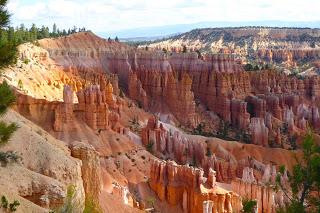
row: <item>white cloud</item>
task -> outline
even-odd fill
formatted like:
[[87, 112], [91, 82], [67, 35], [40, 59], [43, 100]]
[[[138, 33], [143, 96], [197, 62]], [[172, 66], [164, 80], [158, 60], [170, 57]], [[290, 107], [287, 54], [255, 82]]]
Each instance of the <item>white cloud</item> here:
[[27, 24], [35, 23], [38, 25], [46, 25], [50, 26], [55, 22], [62, 28], [68, 28], [74, 25], [79, 26], [84, 26], [98, 32], [152, 26], [209, 21], [248, 21], [271, 20], [294, 21], [316, 21], [320, 20], [320, 13], [317, 11], [320, 6], [320, 1], [316, 0], [293, 1], [291, 0], [147, 0], [91, 0], [87, 1], [83, 0], [11, 0], [9, 4], [10, 11], [14, 14], [13, 19], [13, 24], [17, 25], [23, 22]]

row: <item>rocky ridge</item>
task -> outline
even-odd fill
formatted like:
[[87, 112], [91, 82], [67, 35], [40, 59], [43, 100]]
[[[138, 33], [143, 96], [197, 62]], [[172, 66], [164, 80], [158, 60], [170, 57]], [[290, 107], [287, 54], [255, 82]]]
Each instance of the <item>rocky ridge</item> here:
[[222, 53], [233, 53], [237, 55], [245, 61], [250, 60], [256, 60], [268, 63], [284, 64], [287, 67], [297, 66], [302, 67], [300, 63], [307, 63], [319, 60], [320, 34], [319, 29], [299, 28], [280, 28], [258, 27], [241, 27], [239, 28], [216, 28], [196, 29], [161, 41], [157, 41], [149, 45], [149, 49], [153, 48], [161, 50], [164, 48], [174, 52], [183, 50], [182, 46], [185, 45], [191, 51], [199, 50], [203, 52]]

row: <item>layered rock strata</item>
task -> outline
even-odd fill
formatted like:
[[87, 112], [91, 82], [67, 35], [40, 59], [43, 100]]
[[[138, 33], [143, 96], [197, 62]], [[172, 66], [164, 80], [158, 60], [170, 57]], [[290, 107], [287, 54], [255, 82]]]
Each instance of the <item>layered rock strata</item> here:
[[74, 124], [74, 120], [76, 117], [82, 119], [88, 126], [94, 130], [107, 130], [110, 126], [113, 130], [124, 131], [118, 125], [118, 113], [114, 112], [110, 112], [110, 108], [116, 111], [119, 111], [119, 105], [113, 97], [113, 90], [112, 86], [109, 82], [108, 84], [103, 84], [102, 87], [96, 85], [92, 85], [84, 89], [77, 92], [78, 103], [74, 104], [73, 101], [73, 95], [74, 93], [69, 86], [64, 86], [64, 103], [59, 103], [55, 111], [54, 130], [59, 132], [63, 131], [65, 125], [71, 131]]
[[168, 130], [159, 122], [157, 118], [153, 116], [154, 117], [149, 118], [147, 126], [141, 130], [141, 137], [143, 145], [150, 148], [153, 154], [161, 158], [168, 158], [174, 160], [180, 164], [184, 165], [186, 164], [199, 166], [204, 169], [206, 175], [210, 173], [210, 169], [214, 169], [216, 172], [216, 178], [218, 182], [225, 182], [229, 183], [233, 178], [241, 177], [243, 168], [250, 165], [248, 161], [242, 162], [237, 162], [232, 158], [222, 149], [218, 157], [208, 149], [210, 149], [206, 143], [190, 140], [178, 131], [174, 131]]
[[[295, 115], [298, 102], [303, 102], [311, 107], [316, 107], [315, 101], [319, 96], [319, 77], [314, 77], [302, 79], [293, 78], [274, 72], [268, 71], [252, 73], [244, 72], [239, 62], [233, 55], [228, 54], [200, 55], [196, 52], [167, 54], [161, 51], [152, 51], [138, 50], [116, 42], [108, 42], [86, 31], [64, 39], [44, 40], [40, 42], [41, 46], [48, 50], [49, 56], [60, 66], [65, 70], [97, 84], [100, 75], [104, 72], [116, 74], [119, 78], [120, 85], [128, 93], [129, 97], [137, 101], [140, 106], [151, 111], [173, 114], [179, 122], [185, 126], [194, 127], [199, 123], [195, 104], [195, 100], [199, 100], [211, 111], [217, 114], [225, 121], [240, 129], [248, 129], [249, 119], [253, 117], [263, 117], [270, 112], [275, 119], [283, 120], [283, 113], [286, 107], [292, 107]], [[313, 118], [309, 119], [294, 118], [294, 125], [299, 128], [303, 128], [308, 122], [312, 124], [319, 122]], [[114, 90], [118, 92], [116, 80], [111, 80]], [[294, 55], [303, 55], [298, 51]], [[318, 113], [315, 108], [314, 114]]]
[[153, 161], [151, 167], [149, 185], [157, 194], [160, 200], [164, 200], [173, 205], [180, 205], [184, 212], [203, 212], [203, 202], [210, 200], [213, 202], [212, 211], [213, 212], [221, 213], [226, 212], [228, 213], [240, 211], [241, 202], [238, 196], [234, 193], [223, 190], [215, 185], [215, 174], [212, 170], [207, 178], [205, 178], [203, 170], [187, 166], [180, 166], [172, 161], [164, 162], [166, 161]]
[[82, 160], [81, 171], [83, 182], [83, 183], [86, 199], [92, 200], [98, 203], [99, 201], [99, 196], [101, 192], [102, 187], [102, 183], [100, 167], [100, 161], [98, 153], [95, 150], [92, 146], [84, 143], [76, 142], [72, 144], [71, 149], [71, 155], [76, 158]]

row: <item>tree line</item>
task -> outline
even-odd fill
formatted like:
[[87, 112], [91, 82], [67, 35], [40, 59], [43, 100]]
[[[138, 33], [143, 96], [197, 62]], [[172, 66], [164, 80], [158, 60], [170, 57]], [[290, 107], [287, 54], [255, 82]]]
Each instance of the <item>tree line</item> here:
[[29, 28], [25, 27], [25, 26], [26, 25], [22, 24], [20, 26], [15, 28], [11, 26], [4, 28], [3, 27], [0, 31], [0, 45], [3, 44], [8, 44], [18, 45], [22, 43], [35, 41], [39, 39], [48, 38], [52, 38], [70, 35], [79, 32], [83, 32], [87, 31], [86, 28], [78, 28], [74, 26], [73, 28], [66, 30], [65, 29], [61, 30], [58, 28], [56, 24], [53, 25], [52, 30], [48, 29], [50, 28], [45, 26], [39, 27], [37, 27], [36, 24], [31, 24], [33, 25]]
[[[38, 27], [34, 24], [29, 28], [25, 27], [23, 23], [20, 26], [15, 28], [11, 26], [9, 26], [9, 22], [1, 25], [0, 32], [0, 68], [4, 67], [15, 62], [16, 58], [17, 50], [17, 45], [28, 42], [34, 42], [39, 39], [48, 38], [53, 38], [70, 35], [79, 32], [83, 32], [87, 31], [86, 28], [78, 28], [74, 26], [72, 29], [64, 30], [66, 29], [60, 30], [55, 23], [50, 31], [49, 27], [42, 26]], [[1, 17], [0, 13], [0, 21], [4, 20], [9, 17]]]

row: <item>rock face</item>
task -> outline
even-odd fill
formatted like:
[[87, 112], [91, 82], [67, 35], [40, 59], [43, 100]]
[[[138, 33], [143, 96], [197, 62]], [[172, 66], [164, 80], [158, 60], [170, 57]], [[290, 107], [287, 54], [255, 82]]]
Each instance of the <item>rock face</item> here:
[[[139, 102], [142, 107], [155, 111], [161, 111], [165, 113], [171, 112], [183, 125], [195, 127], [198, 123], [195, 109], [194, 94], [192, 90], [202, 83], [206, 82], [206, 78], [210, 75], [217, 72], [228, 73], [241, 71], [242, 69], [231, 55], [207, 55], [200, 59], [196, 53], [184, 54], [174, 54], [170, 56], [161, 52], [151, 52], [138, 50], [134, 50], [121, 44], [111, 44], [89, 33], [80, 33], [70, 38], [67, 47], [64, 41], [58, 39], [57, 41], [41, 40], [40, 45], [47, 49], [51, 58], [63, 67], [66, 72], [74, 74], [90, 80], [96, 84], [94, 81], [96, 73], [108, 72], [119, 75], [119, 84], [128, 92], [129, 97]], [[204, 86], [201, 90], [207, 91]], [[158, 105], [159, 101], [163, 104]]]
[[180, 164], [184, 165], [187, 164], [201, 166], [199, 167], [203, 168], [206, 175], [210, 173], [211, 169], [215, 170], [216, 176], [217, 181], [222, 182], [229, 182], [233, 179], [237, 177], [241, 177], [238, 170], [242, 168], [240, 164], [238, 164], [234, 161], [230, 160], [230, 158], [225, 152], [225, 150], [221, 150], [221, 153], [216, 153], [219, 154], [224, 155], [224, 160], [218, 159], [215, 154], [208, 154], [209, 147], [204, 143], [195, 141], [188, 139], [184, 135], [177, 131], [173, 131], [165, 129], [161, 123], [159, 122], [157, 118], [153, 116], [154, 117], [149, 118], [147, 126], [141, 130], [141, 137], [143, 145], [147, 147], [151, 147], [151, 150], [156, 156], [173, 159]]
[[[136, 55], [134, 61], [138, 61], [136, 67], [130, 66], [136, 74], [129, 76], [129, 93], [131, 98], [148, 104], [147, 108], [155, 109], [159, 111], [164, 110], [168, 107], [170, 112], [172, 112], [182, 124], [189, 126], [195, 126], [198, 122], [195, 115], [195, 110], [194, 95], [203, 97], [203, 101], [207, 102], [208, 96], [214, 94], [207, 94], [208, 82], [215, 88], [215, 79], [216, 73], [228, 73], [241, 71], [241, 65], [240, 67], [230, 55], [206, 55], [203, 60], [198, 58], [197, 54], [190, 53], [186, 54], [180, 54], [176, 53], [170, 56], [163, 53], [155, 54], [151, 54], [148, 52], [142, 52]], [[167, 104], [159, 109], [153, 103], [157, 103], [161, 102]], [[140, 100], [147, 95], [149, 101]], [[158, 65], [150, 65], [149, 60]], [[140, 56], [144, 60], [139, 60]], [[220, 106], [212, 106], [218, 108]], [[135, 85], [130, 85], [131, 82]]]
[[[176, 52], [169, 54], [159, 51], [147, 51], [128, 47], [119, 43], [111, 43], [97, 37], [90, 33], [81, 33], [67, 38], [69, 44], [61, 39], [52, 41], [42, 40], [41, 44], [48, 52], [50, 57], [64, 68], [66, 72], [70, 72], [89, 80], [92, 84], [101, 86], [100, 91], [105, 90], [112, 91], [109, 83], [111, 83], [114, 93], [119, 91], [116, 79], [110, 80], [108, 84], [104, 84], [100, 80], [101, 73], [106, 72], [118, 75], [120, 85], [132, 100], [137, 101], [138, 105], [149, 111], [172, 115], [184, 126], [194, 128], [200, 123], [199, 114], [195, 101], [195, 99], [226, 122], [231, 123], [233, 127], [246, 131], [249, 127], [250, 119], [256, 117], [265, 119], [268, 113], [268, 122], [263, 122], [275, 136], [276, 129], [270, 129], [273, 118], [286, 122], [283, 117], [287, 109], [292, 108], [293, 115], [289, 123], [292, 132], [297, 130], [294, 128], [305, 129], [306, 124], [319, 125], [318, 110], [316, 102], [320, 94], [319, 77], [308, 77], [303, 80], [270, 71], [248, 73], [243, 71], [241, 64], [229, 51], [222, 51], [228, 54], [210, 54], [200, 55], [195, 52], [182, 53]], [[78, 92], [77, 97], [86, 104], [87, 108], [80, 108], [79, 111], [85, 111], [85, 119], [89, 126], [102, 129], [105, 124], [104, 119], [105, 115], [99, 116], [102, 120], [96, 121], [92, 112], [98, 115], [102, 111], [103, 107], [100, 102], [98, 108], [92, 108], [85, 98], [90, 92], [87, 90], [86, 94]], [[265, 33], [274, 39], [279, 37], [285, 38], [287, 34], [295, 33], [302, 35], [300, 31], [292, 29], [285, 30], [284, 34], [276, 29], [265, 29], [255, 28], [245, 32], [241, 29], [230, 30], [238, 36], [253, 33]], [[307, 116], [297, 116], [297, 107], [302, 101], [314, 113], [314, 118]], [[100, 96], [109, 106], [113, 105], [112, 95], [107, 96], [98, 94], [93, 96]], [[65, 114], [66, 108], [62, 106], [60, 115]], [[97, 89], [91, 88], [92, 93], [99, 93]], [[57, 123], [56, 129], [62, 128], [59, 124]], [[68, 119], [63, 116], [57, 119]], [[218, 30], [220, 34], [225, 31]], [[298, 50], [297, 55], [301, 55]]]
[[165, 200], [172, 205], [179, 205], [183, 208], [184, 212], [203, 212], [203, 202], [209, 200], [213, 201], [213, 207], [212, 212], [216, 212], [220, 213], [225, 212], [231, 213], [240, 211], [240, 207], [241, 203], [239, 197], [231, 192], [225, 191], [216, 186], [214, 181], [215, 177], [214, 178], [215, 173], [211, 172], [208, 178], [205, 178], [203, 170], [186, 166], [179, 166], [172, 161], [164, 162], [166, 161], [157, 161], [152, 162], [149, 185], [157, 194], [160, 200]]
[[100, 160], [98, 154], [92, 146], [87, 144], [78, 142], [79, 143], [73, 143], [71, 147], [71, 155], [76, 158], [81, 160], [82, 162], [81, 170], [84, 188], [86, 198], [91, 198], [89, 199], [96, 201], [94, 202], [99, 202], [99, 196], [101, 192], [102, 184], [101, 174], [100, 167]]
[[260, 49], [257, 51], [257, 55], [259, 58], [268, 62], [285, 63], [290, 66], [296, 65], [296, 62], [303, 60], [306, 60], [311, 61], [318, 58], [318, 57], [320, 53], [320, 49], [316, 48], [292, 48], [288, 49]]
[[[256, 181], [253, 173], [253, 169], [247, 167], [243, 170], [243, 174], [242, 179], [236, 179], [231, 182], [232, 191], [240, 195], [241, 197], [257, 201], [257, 212], [262, 213], [272, 213], [276, 212], [276, 209], [284, 205], [286, 198], [282, 191], [276, 191], [271, 187], [275, 184], [277, 175], [276, 167], [268, 164], [264, 169], [264, 173], [260, 180], [261, 181]], [[288, 180], [287, 171], [285, 171], [283, 175], [279, 177], [283, 186], [288, 186]]]
[[242, 60], [247, 60], [248, 57], [258, 59], [268, 63], [272, 62], [280, 64], [284, 64], [291, 67], [297, 65], [297, 62], [305, 61], [309, 62], [319, 58], [320, 51], [318, 38], [320, 34], [320, 31], [312, 29], [282, 28], [254, 27], [242, 27], [240, 28], [215, 28], [197, 29], [181, 34], [175, 36], [163, 41], [153, 43], [148, 45], [149, 49], [154, 49], [161, 50], [164, 48], [169, 51], [177, 52], [182, 50], [182, 46], [185, 45], [188, 51], [200, 50], [202, 52], [225, 53], [229, 54], [234, 53], [240, 56]]
[[63, 100], [64, 102], [58, 106], [56, 110], [55, 115], [54, 129], [57, 131], [62, 131], [63, 129], [63, 125], [68, 125], [72, 124], [73, 118], [73, 93], [72, 89], [68, 86], [64, 86], [63, 95]]
[[272, 188], [265, 187], [258, 185], [254, 183], [250, 183], [244, 182], [240, 180], [236, 180], [232, 182], [232, 191], [239, 194], [242, 197], [246, 197], [249, 199], [257, 200], [257, 204], [258, 212], [261, 213], [271, 213], [276, 212], [276, 205], [275, 201], [276, 195]]
[[268, 129], [265, 125], [264, 120], [260, 118], [252, 118], [250, 124], [250, 129], [252, 137], [252, 143], [255, 144], [264, 146], [268, 146]]
[[21, 159], [21, 163], [8, 164], [6, 167], [0, 167], [1, 172], [0, 179], [0, 188], [3, 195], [14, 196], [22, 205], [18, 207], [18, 212], [48, 212], [48, 209], [52, 209], [60, 207], [63, 203], [67, 195], [67, 188], [71, 185], [75, 186], [76, 191], [74, 201], [79, 204], [75, 212], [83, 212], [85, 198], [84, 193], [83, 182], [81, 176], [81, 161], [71, 157], [70, 152], [63, 142], [55, 139], [50, 134], [17, 113], [13, 111], [9, 111], [3, 118], [7, 122], [16, 122], [20, 127], [13, 136], [11, 141], [2, 147], [1, 151], [5, 152], [14, 150]]
[[114, 130], [118, 132], [123, 131], [121, 127], [117, 123], [119, 119], [119, 114], [115, 112], [110, 112], [109, 107], [117, 111], [119, 106], [113, 98], [112, 94], [113, 90], [111, 83], [104, 83], [101, 87], [97, 85], [92, 85], [84, 89], [77, 92], [78, 103], [76, 104], [73, 103], [73, 92], [69, 86], [64, 86], [64, 102], [59, 104], [55, 110], [54, 131], [60, 132], [67, 128], [71, 130], [74, 125], [74, 121], [75, 117], [81, 118], [88, 126], [94, 130], [105, 130], [110, 127]]
[[108, 125], [108, 106], [106, 102], [106, 98], [105, 94], [101, 91], [99, 86], [91, 86], [83, 90], [79, 91], [77, 94], [78, 99], [79, 103], [77, 106], [76, 110], [84, 119], [84, 120], [87, 124], [87, 125], [93, 129], [107, 129]]

